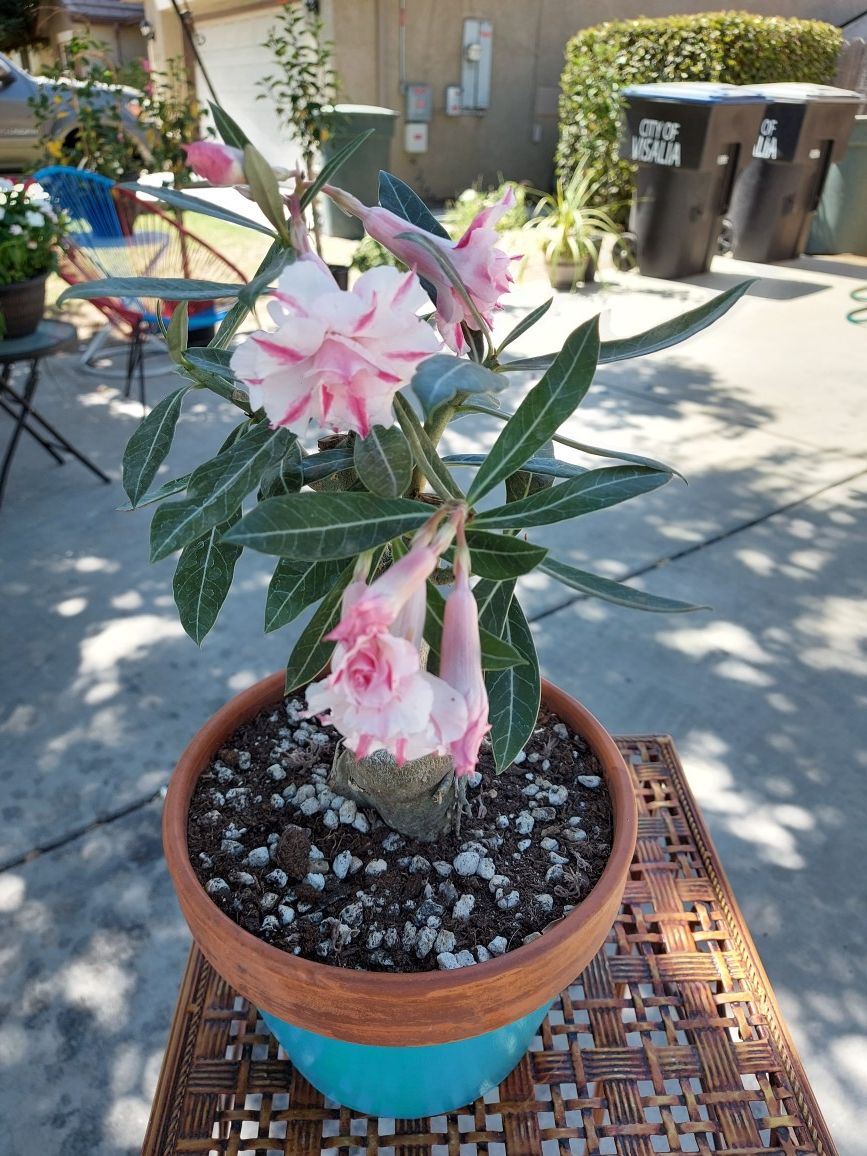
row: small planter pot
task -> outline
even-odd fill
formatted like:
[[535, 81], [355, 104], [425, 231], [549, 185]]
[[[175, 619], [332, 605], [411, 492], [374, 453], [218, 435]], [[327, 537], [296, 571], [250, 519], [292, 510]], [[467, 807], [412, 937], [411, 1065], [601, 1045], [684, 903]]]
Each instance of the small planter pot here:
[[35, 331], [44, 315], [47, 272], [28, 280], [0, 287], [0, 314], [4, 318], [5, 326], [0, 326], [1, 339], [8, 340], [28, 336]]
[[555, 290], [562, 291], [570, 291], [578, 285], [592, 283], [595, 277], [596, 263], [592, 256], [588, 255], [583, 263], [577, 263], [570, 258], [552, 261], [547, 264], [550, 283]]
[[300, 1072], [319, 1090], [344, 1105], [367, 1114], [406, 1118], [447, 1112], [471, 1102], [501, 1081], [520, 1061], [553, 999], [589, 962], [602, 945], [618, 912], [636, 840], [636, 809], [630, 775], [611, 737], [577, 701], [549, 683], [543, 683], [542, 701], [583, 737], [599, 759], [612, 802], [615, 830], [610, 857], [600, 879], [585, 900], [535, 940], [486, 963], [449, 972], [381, 974], [316, 963], [279, 950], [248, 933], [226, 916], [204, 892], [190, 863], [187, 842], [188, 809], [199, 776], [238, 727], [282, 700], [284, 672], [279, 672], [234, 698], [207, 722], [185, 750], [170, 783], [163, 818], [164, 850], [183, 913], [200, 949], [218, 973], [257, 1008]]

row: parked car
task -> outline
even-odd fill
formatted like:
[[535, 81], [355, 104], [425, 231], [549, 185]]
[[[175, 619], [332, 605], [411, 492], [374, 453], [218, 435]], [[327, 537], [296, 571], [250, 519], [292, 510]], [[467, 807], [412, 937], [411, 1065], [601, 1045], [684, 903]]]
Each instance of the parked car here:
[[[39, 128], [31, 101], [44, 91], [60, 97], [51, 137], [71, 152], [78, 126], [78, 114], [69, 91], [77, 86], [75, 80], [64, 80], [61, 84], [47, 78], [35, 77], [18, 67], [7, 57], [0, 53], [0, 173], [28, 172], [38, 165], [44, 154], [43, 130]], [[104, 92], [106, 106], [119, 101], [123, 128], [135, 142], [144, 162], [150, 155], [139, 121], [138, 93], [132, 88], [117, 89], [106, 86]]]

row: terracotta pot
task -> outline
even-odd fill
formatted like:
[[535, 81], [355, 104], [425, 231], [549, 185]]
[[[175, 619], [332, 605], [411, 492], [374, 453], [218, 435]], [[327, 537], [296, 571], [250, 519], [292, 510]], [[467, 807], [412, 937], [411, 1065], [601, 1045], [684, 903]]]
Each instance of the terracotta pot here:
[[4, 319], [5, 325], [0, 327], [0, 339], [9, 340], [28, 336], [35, 331], [44, 315], [46, 284], [48, 272], [29, 279], [0, 287], [0, 314]]
[[576, 700], [544, 681], [542, 701], [587, 741], [600, 761], [613, 805], [614, 831], [611, 855], [599, 881], [585, 900], [535, 940], [491, 961], [458, 970], [404, 974], [372, 973], [308, 961], [267, 944], [239, 927], [214, 904], [199, 883], [187, 854], [188, 809], [198, 778], [237, 727], [282, 700], [283, 672], [278, 672], [234, 698], [206, 723], [183, 753], [167, 792], [163, 822], [164, 849], [182, 910], [201, 952], [225, 979], [259, 1009], [303, 1074], [323, 1091], [358, 1110], [403, 1117], [453, 1110], [498, 1083], [520, 1061], [551, 1001], [582, 970], [600, 948], [618, 912], [636, 840], [636, 810], [631, 777], [612, 738]]

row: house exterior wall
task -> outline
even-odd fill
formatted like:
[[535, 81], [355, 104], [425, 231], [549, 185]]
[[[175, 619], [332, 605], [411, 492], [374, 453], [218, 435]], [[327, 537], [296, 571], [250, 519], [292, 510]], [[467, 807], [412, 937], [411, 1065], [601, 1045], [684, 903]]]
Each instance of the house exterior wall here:
[[[501, 174], [542, 187], [550, 183], [557, 132], [557, 96], [566, 42], [578, 29], [611, 19], [691, 13], [724, 9], [727, 3], [691, 3], [674, 0], [520, 0], [405, 0], [405, 76], [399, 74], [399, 0], [322, 0], [322, 12], [335, 44], [336, 66], [342, 82], [341, 99], [349, 103], [383, 105], [399, 111], [390, 161], [393, 171], [433, 200], [448, 198], [477, 180], [493, 185]], [[490, 19], [493, 24], [491, 103], [486, 114], [444, 115], [445, 85], [460, 83], [463, 21], [468, 18]], [[429, 84], [433, 87], [433, 110], [427, 153], [410, 154], [403, 148], [404, 128], [402, 81]], [[839, 24], [863, 11], [864, 0], [751, 0], [746, 7], [758, 14], [823, 19]], [[180, 30], [168, 0], [145, 0], [146, 12], [158, 33], [150, 48], [154, 65], [180, 52]], [[240, 23], [246, 14], [279, 8], [269, 0], [188, 0], [198, 29], [207, 41], [208, 16], [236, 14]], [[226, 88], [229, 78], [213, 77], [218, 92]], [[263, 73], [269, 69], [268, 54], [262, 49]]]

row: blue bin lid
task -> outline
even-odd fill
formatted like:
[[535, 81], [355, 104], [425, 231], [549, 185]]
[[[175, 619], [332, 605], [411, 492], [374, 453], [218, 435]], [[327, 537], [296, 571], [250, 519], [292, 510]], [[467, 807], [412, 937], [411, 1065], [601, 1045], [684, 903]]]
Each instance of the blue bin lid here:
[[715, 82], [671, 82], [669, 83], [653, 83], [631, 86], [622, 90], [624, 97], [683, 103], [705, 104], [728, 103], [757, 103], [767, 99], [757, 91], [744, 86]]
[[745, 86], [743, 87], [755, 93], [760, 97], [770, 102], [781, 103], [804, 103], [828, 101], [839, 103], [860, 103], [864, 98], [861, 93], [832, 86], [797, 82], [778, 82]]

